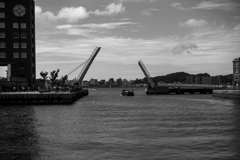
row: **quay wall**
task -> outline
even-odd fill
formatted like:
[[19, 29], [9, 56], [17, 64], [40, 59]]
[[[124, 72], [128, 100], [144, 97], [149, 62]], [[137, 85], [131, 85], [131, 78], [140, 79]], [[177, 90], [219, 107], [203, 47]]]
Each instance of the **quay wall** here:
[[70, 93], [42, 93], [44, 94], [38, 93], [30, 93], [32, 92], [18, 94], [13, 92], [14, 93], [0, 93], [0, 104], [16, 105], [20, 104], [19, 105], [27, 104], [25, 105], [41, 105], [60, 104], [71, 104], [77, 100], [83, 97], [88, 95], [88, 90], [81, 90], [83, 91], [79, 91]]
[[240, 101], [240, 90], [213, 90], [213, 92], [212, 96], [215, 97], [219, 97], [233, 99], [239, 99]]

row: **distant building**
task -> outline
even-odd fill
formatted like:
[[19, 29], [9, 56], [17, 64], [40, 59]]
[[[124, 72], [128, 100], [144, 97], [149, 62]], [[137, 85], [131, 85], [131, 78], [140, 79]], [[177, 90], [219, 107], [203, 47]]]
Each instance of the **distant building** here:
[[110, 78], [109, 81], [108, 81], [110, 86], [114, 86], [115, 85], [114, 78]]
[[124, 79], [122, 83], [122, 87], [126, 87], [130, 85], [129, 84], [130, 82], [128, 80]]
[[210, 77], [202, 77], [202, 84], [206, 84], [206, 85], [210, 84]]
[[186, 84], [193, 84], [193, 76], [187, 76], [186, 79]]
[[90, 79], [90, 84], [93, 85], [97, 85], [98, 84], [98, 80], [96, 79], [92, 79], [94, 78]]
[[240, 57], [238, 58], [237, 58], [233, 60], [233, 85], [235, 85], [240, 86]]
[[30, 89], [36, 88], [35, 84], [36, 74], [36, 67], [35, 44], [35, 4], [34, 0], [0, 0], [0, 66], [6, 66], [8, 71], [7, 77], [8, 81], [12, 82], [16, 85], [22, 81], [18, 80], [24, 80]]
[[118, 79], [117, 80], [117, 85], [118, 87], [122, 87], [122, 79], [120, 78]]
[[220, 76], [212, 76], [211, 79], [211, 85], [220, 85]]
[[200, 77], [196, 76], [198, 77], [195, 77], [195, 84], [200, 84]]

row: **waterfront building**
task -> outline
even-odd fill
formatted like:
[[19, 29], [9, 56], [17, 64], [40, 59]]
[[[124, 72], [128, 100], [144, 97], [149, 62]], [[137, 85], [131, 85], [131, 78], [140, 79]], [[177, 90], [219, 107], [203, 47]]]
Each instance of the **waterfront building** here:
[[126, 87], [129, 86], [129, 81], [125, 79], [124, 79], [122, 83], [122, 87]]
[[115, 84], [114, 78], [110, 78], [109, 80], [109, 84], [110, 86], [114, 86]]
[[186, 84], [193, 84], [193, 76], [187, 76], [186, 79]]
[[211, 85], [220, 85], [220, 76], [212, 76], [211, 79]]
[[195, 84], [200, 84], [200, 77], [196, 76], [198, 77], [195, 77]]
[[36, 70], [35, 42], [35, 4], [34, 0], [0, 0], [0, 66], [4, 66], [7, 67], [7, 80], [13, 84], [17, 85], [25, 84], [32, 89], [35, 88]]
[[206, 85], [210, 84], [210, 77], [202, 77], [202, 84], [206, 84]]
[[240, 86], [240, 57], [233, 60], [233, 85], [236, 86]]
[[93, 85], [97, 85], [98, 84], [98, 80], [96, 79], [91, 78], [90, 80], [90, 84]]
[[122, 79], [120, 78], [118, 79], [117, 80], [117, 85], [118, 87], [122, 87]]

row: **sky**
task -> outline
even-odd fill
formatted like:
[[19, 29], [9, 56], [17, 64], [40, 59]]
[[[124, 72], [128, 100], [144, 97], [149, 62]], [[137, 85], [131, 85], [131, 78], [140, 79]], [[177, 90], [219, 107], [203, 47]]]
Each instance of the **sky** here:
[[[240, 57], [240, 0], [66, 0], [35, 0], [36, 46], [37, 68], [36, 72], [37, 78], [41, 78], [39, 72], [44, 71], [50, 72], [60, 68], [59, 76], [66, 75], [76, 67], [87, 60], [98, 45], [101, 49], [91, 66], [86, 75], [84, 80], [97, 79], [103, 79], [116, 78], [129, 79], [143, 78], [144, 75], [138, 65], [138, 61], [142, 60], [152, 77], [163, 75], [176, 72], [186, 72], [191, 74], [208, 73], [213, 76], [231, 74], [233, 71], [232, 63], [233, 59]], [[81, 68], [69, 75], [69, 79], [77, 77], [82, 68]]]

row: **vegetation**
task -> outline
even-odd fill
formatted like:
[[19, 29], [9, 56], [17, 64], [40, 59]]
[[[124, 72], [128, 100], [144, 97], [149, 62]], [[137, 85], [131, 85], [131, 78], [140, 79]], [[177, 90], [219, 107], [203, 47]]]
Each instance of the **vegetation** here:
[[68, 79], [68, 76], [66, 75], [64, 76], [62, 76], [59, 81], [59, 85], [60, 85], [64, 86]]
[[41, 71], [40, 74], [41, 78], [42, 76], [44, 86], [45, 88], [45, 83], [48, 78], [48, 76], [47, 78], [48, 72], [44, 71]]
[[57, 80], [58, 74], [60, 70], [58, 69], [56, 70], [52, 70], [54, 71], [50, 72], [50, 76], [49, 79], [51, 82], [53, 88], [54, 86], [57, 82]]
[[[189, 76], [193, 76], [193, 80], [197, 77], [201, 78], [204, 77], [209, 77], [211, 76], [207, 73], [203, 73], [197, 74], [196, 75], [183, 72], [178, 72], [174, 73], [168, 74], [164, 76], [159, 76], [153, 77], [153, 81], [156, 83], [161, 81], [165, 83], [173, 83], [175, 82], [186, 83], [186, 77]], [[233, 75], [231, 74], [227, 75], [220, 75], [220, 82], [226, 84], [231, 84], [233, 80]], [[143, 83], [147, 83], [146, 77], [142, 79], [137, 79], [133, 82], [136, 84]]]

